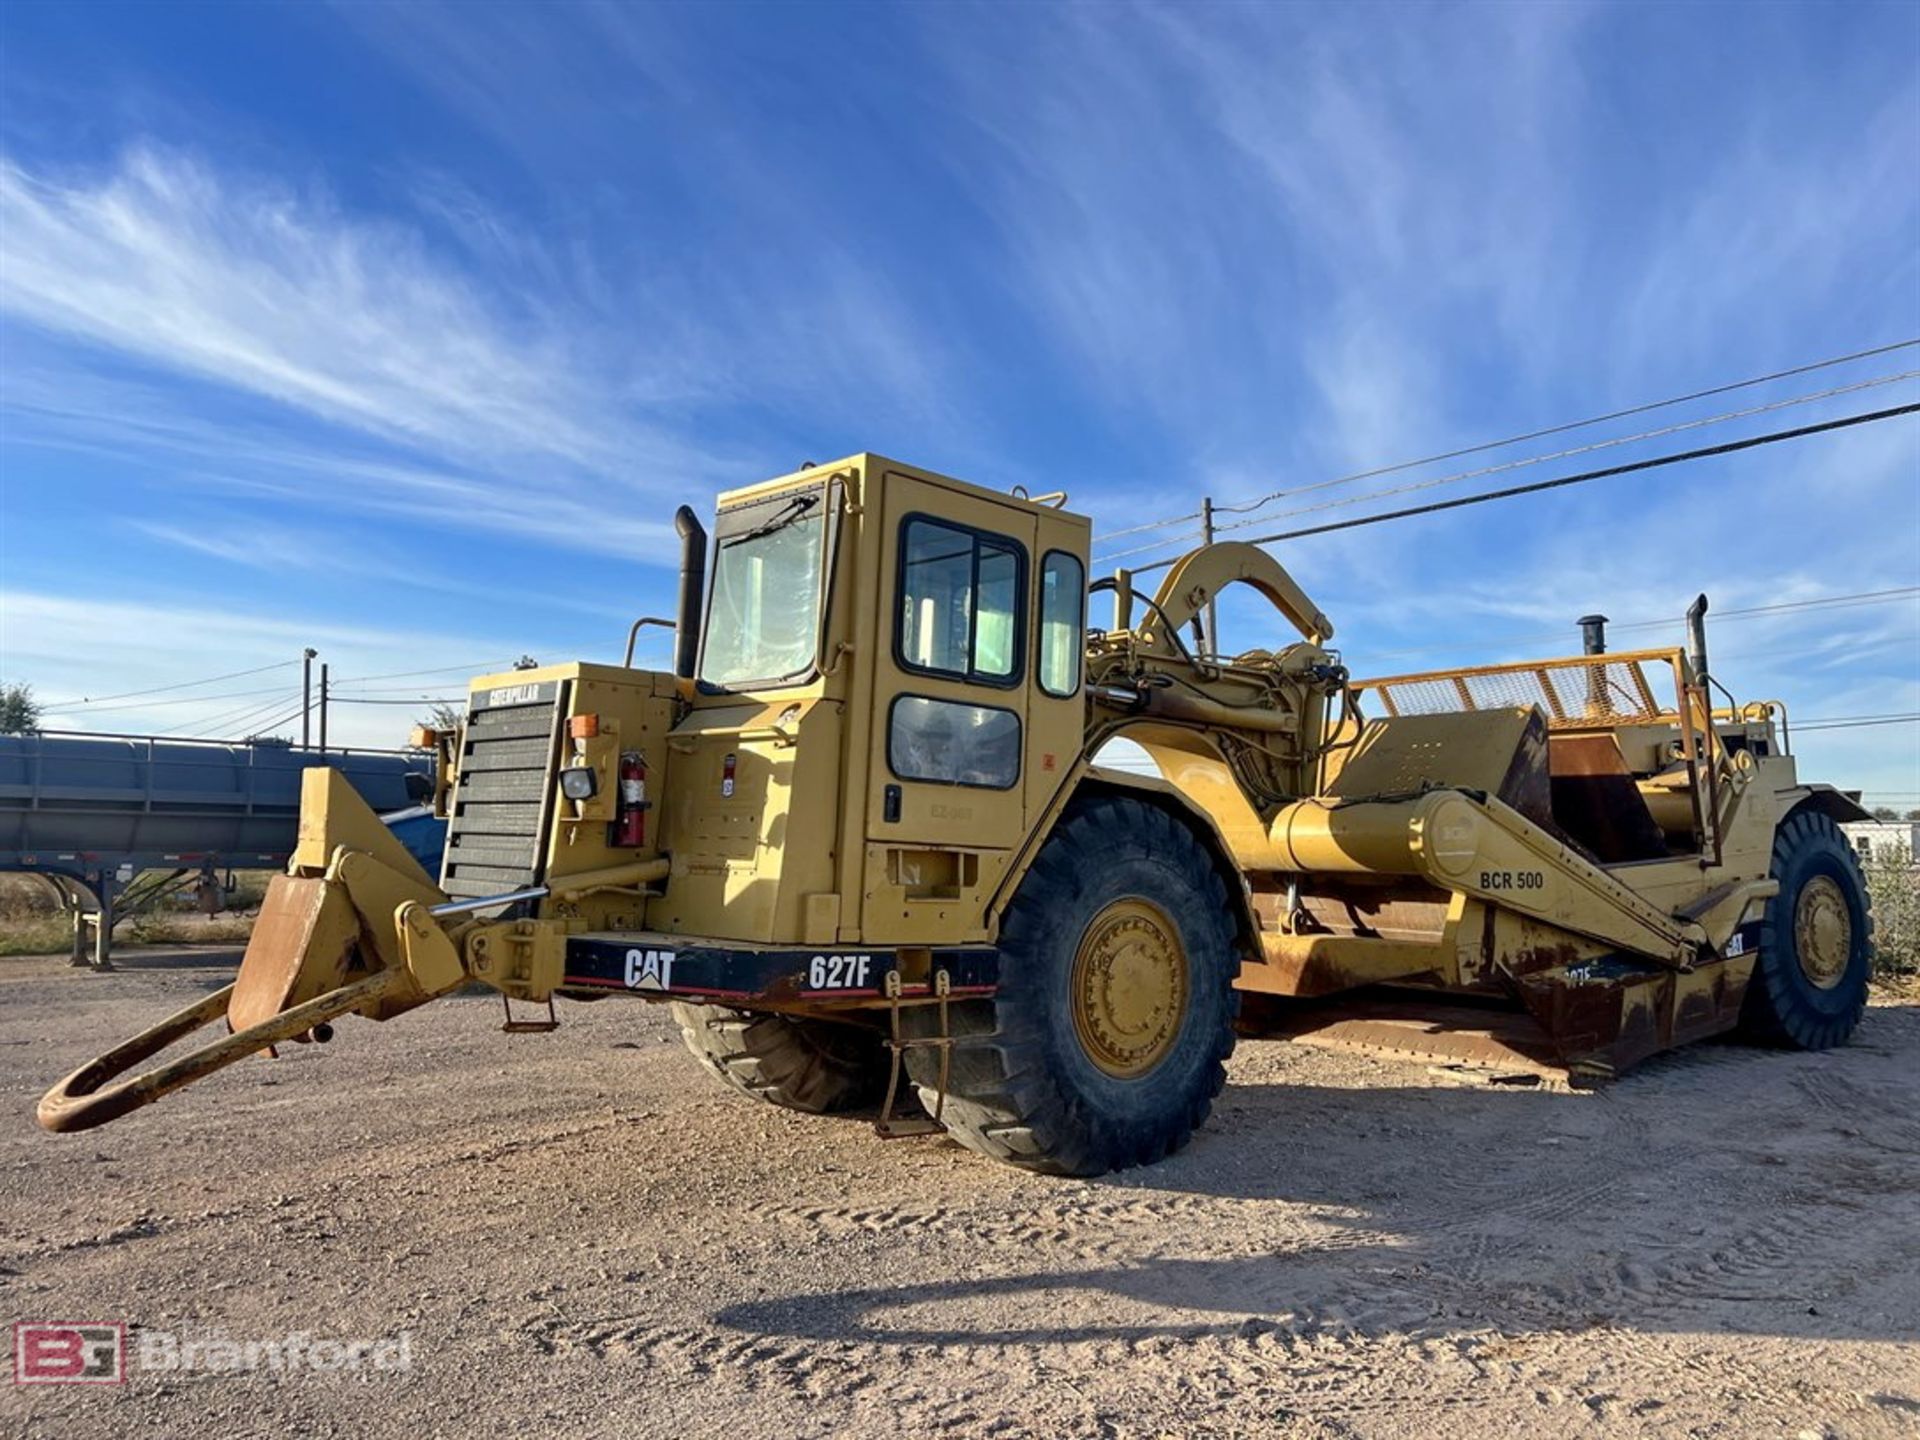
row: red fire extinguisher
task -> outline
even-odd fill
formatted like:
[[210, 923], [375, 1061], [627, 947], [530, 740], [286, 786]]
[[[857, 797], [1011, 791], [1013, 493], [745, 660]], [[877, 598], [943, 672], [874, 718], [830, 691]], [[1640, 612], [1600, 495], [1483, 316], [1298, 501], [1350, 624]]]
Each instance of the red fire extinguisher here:
[[638, 751], [624, 751], [620, 757], [618, 776], [618, 797], [617, 816], [612, 827], [611, 845], [626, 848], [645, 847], [645, 815], [649, 806], [646, 796], [646, 768], [643, 754]]

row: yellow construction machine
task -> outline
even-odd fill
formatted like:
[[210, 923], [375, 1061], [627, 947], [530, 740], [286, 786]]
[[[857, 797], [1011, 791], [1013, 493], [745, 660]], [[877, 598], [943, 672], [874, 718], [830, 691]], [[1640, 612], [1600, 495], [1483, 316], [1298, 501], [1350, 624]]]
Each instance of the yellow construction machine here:
[[[289, 1041], [325, 1041], [348, 1012], [382, 1021], [475, 982], [506, 996], [510, 1030], [553, 1028], [553, 1001], [621, 995], [668, 1003], [699, 1061], [742, 1092], [803, 1111], [866, 1111], [886, 1134], [945, 1132], [985, 1154], [1040, 1170], [1086, 1175], [1158, 1160], [1187, 1141], [1220, 1090], [1237, 1031], [1249, 1026], [1596, 1082], [1670, 1046], [1727, 1031], [1810, 1049], [1844, 1041], [1861, 1016], [1872, 949], [1867, 896], [1837, 823], [1863, 813], [1845, 794], [1798, 780], [1779, 703], [1715, 704], [1698, 601], [1682, 648], [1606, 653], [1598, 632], [1576, 657], [1356, 682], [1341, 663], [1332, 623], [1266, 551], [1219, 543], [1187, 553], [1148, 596], [1126, 571], [1088, 585], [1090, 524], [1052, 496], [1001, 493], [864, 453], [721, 496], [713, 540], [684, 506], [678, 622], [637, 621], [624, 664], [572, 663], [475, 679], [463, 726], [419, 737], [440, 750], [438, 807], [450, 823], [443, 873], [427, 876], [329, 769], [308, 772], [297, 854], [271, 887], [235, 983], [75, 1071], [44, 1097], [38, 1116], [53, 1131], [99, 1125], [232, 1062]], [[1234, 584], [1263, 596], [1288, 626], [1271, 647], [1223, 654], [1204, 617]], [[633, 636], [647, 623], [676, 629], [673, 674], [632, 669]], [[173, 1043], [223, 1019], [232, 1033], [133, 1076]], [[1157, 776], [1101, 764], [1102, 750], [1123, 739], [1145, 751]], [[1093, 594], [1111, 595], [1111, 621], [1089, 626]]]

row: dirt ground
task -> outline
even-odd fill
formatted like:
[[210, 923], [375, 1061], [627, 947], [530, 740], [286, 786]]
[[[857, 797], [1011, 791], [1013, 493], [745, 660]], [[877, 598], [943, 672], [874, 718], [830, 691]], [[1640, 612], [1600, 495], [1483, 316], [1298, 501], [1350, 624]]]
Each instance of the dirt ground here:
[[498, 1002], [462, 996], [380, 1027], [349, 1020], [333, 1045], [251, 1062], [101, 1131], [55, 1138], [31, 1123], [37, 1094], [71, 1066], [227, 979], [231, 951], [131, 954], [118, 974], [75, 973], [54, 960], [0, 960], [0, 1278], [16, 1320], [120, 1320], [181, 1339], [408, 1339], [405, 1371], [198, 1373], [134, 1369], [124, 1387], [9, 1389], [7, 1430], [33, 1436], [831, 1436], [1912, 1436], [1920, 1433], [1920, 1006], [1877, 1005], [1849, 1048], [1812, 1057], [1714, 1045], [1655, 1061], [1598, 1095], [1505, 1091], [1448, 1084], [1420, 1067], [1274, 1042], [1243, 1042], [1212, 1122], [1187, 1151], [1160, 1167], [1089, 1182], [1039, 1178], [977, 1159], [945, 1140], [877, 1141], [861, 1122], [792, 1116], [721, 1090], [683, 1053], [663, 1011], [621, 999], [566, 1007], [556, 1035], [500, 1035]]

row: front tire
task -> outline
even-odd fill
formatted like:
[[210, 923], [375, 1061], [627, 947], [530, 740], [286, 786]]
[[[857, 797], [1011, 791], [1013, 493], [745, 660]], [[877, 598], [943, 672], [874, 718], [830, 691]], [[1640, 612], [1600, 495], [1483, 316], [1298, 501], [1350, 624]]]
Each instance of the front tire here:
[[1761, 929], [1759, 956], [1743, 1004], [1741, 1029], [1749, 1039], [1807, 1050], [1822, 1050], [1845, 1042], [1864, 1013], [1873, 952], [1870, 902], [1856, 854], [1832, 819], [1813, 811], [1791, 816], [1776, 832], [1770, 873], [1780, 884], [1780, 892], [1768, 902]]
[[[994, 998], [951, 1006], [952, 1063], [941, 1120], [959, 1142], [990, 1157], [1040, 1172], [1086, 1176], [1158, 1161], [1186, 1144], [1223, 1086], [1237, 1011], [1235, 933], [1225, 883], [1209, 854], [1187, 827], [1159, 808], [1125, 797], [1101, 796], [1075, 805], [1047, 841], [1002, 920], [999, 987]], [[906, 1052], [906, 1064], [929, 1114], [938, 1102], [938, 1050], [916, 1047]], [[934, 1018], [929, 1007], [907, 1012], [922, 1035]]]
[[669, 1005], [688, 1048], [708, 1071], [737, 1091], [788, 1109], [815, 1114], [841, 1113], [877, 1105], [884, 1093], [891, 1056], [877, 1032], [861, 1026], [676, 1001]]

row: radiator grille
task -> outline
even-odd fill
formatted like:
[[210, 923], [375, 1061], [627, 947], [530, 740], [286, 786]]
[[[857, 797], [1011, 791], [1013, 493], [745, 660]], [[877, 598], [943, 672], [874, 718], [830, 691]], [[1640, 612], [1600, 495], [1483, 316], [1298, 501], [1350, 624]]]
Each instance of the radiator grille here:
[[470, 899], [538, 884], [543, 866], [554, 761], [565, 690], [563, 681], [504, 686], [474, 694], [468, 714], [440, 887], [453, 899]]

